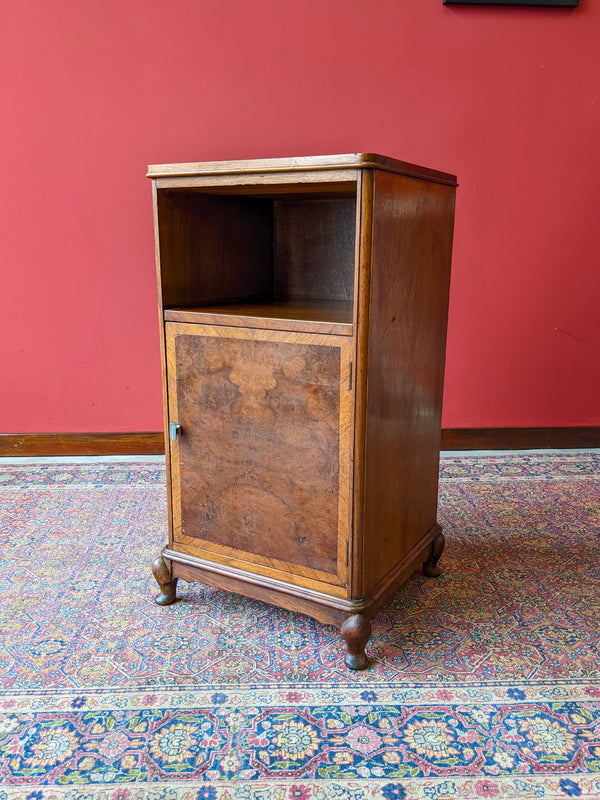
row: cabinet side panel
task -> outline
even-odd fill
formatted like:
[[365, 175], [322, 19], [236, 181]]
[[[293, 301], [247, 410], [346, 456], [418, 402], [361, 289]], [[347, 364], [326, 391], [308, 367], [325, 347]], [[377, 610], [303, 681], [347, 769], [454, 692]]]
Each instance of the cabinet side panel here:
[[368, 592], [427, 534], [436, 522], [441, 417], [455, 188], [376, 171], [373, 204], [373, 231], [369, 320], [365, 463], [364, 527], [364, 576], [363, 591]]
[[164, 307], [189, 306], [228, 300], [268, 298], [273, 296], [273, 203], [267, 199], [236, 197], [224, 197], [183, 190], [159, 190], [157, 208], [160, 237], [161, 288]]

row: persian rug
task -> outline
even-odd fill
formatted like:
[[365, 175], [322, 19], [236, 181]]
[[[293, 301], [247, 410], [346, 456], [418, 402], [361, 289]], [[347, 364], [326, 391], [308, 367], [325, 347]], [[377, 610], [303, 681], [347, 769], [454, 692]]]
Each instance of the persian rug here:
[[152, 602], [157, 590], [149, 567], [167, 537], [164, 473], [161, 461], [0, 464], [0, 800], [471, 800], [475, 798], [600, 798], [600, 452], [583, 452], [442, 456], [439, 517], [447, 538], [440, 579], [427, 579], [417, 572], [375, 619], [368, 671], [351, 673], [343, 665], [344, 645], [337, 631], [306, 617], [198, 584], [179, 583], [180, 602], [163, 609]]

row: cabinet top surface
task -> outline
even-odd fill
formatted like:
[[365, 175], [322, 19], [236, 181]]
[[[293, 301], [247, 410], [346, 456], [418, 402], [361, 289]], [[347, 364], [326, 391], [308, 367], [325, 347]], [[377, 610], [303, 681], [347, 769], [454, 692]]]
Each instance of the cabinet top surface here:
[[350, 169], [372, 168], [437, 182], [455, 186], [457, 181], [456, 176], [373, 153], [354, 153], [350, 154], [243, 160], [163, 164], [149, 166], [147, 176], [151, 178], [188, 177], [200, 175], [206, 176], [245, 173], [272, 173]]

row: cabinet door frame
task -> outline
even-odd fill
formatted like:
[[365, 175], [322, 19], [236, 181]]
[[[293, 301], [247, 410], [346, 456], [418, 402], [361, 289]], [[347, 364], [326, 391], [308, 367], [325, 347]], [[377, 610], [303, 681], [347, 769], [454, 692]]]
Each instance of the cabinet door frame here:
[[169, 441], [169, 455], [171, 478], [172, 524], [171, 537], [172, 547], [180, 552], [270, 578], [283, 579], [290, 583], [322, 590], [343, 596], [347, 594], [349, 575], [348, 561], [352, 528], [352, 491], [353, 393], [351, 383], [353, 341], [351, 336], [245, 328], [197, 323], [180, 323], [170, 322], [165, 324], [168, 406], [168, 421], [183, 425], [185, 437], [185, 421], [178, 419], [177, 371], [175, 353], [176, 337], [182, 335], [236, 339], [241, 340], [337, 347], [340, 354], [338, 460], [337, 549], [336, 572], [331, 573], [290, 562], [262, 556], [194, 537], [188, 537], [182, 532], [180, 451], [181, 447], [179, 437]]

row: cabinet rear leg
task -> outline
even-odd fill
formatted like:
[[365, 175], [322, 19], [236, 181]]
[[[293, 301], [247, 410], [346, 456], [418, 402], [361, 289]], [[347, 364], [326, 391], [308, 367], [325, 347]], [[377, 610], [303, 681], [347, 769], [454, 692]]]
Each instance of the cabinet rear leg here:
[[437, 536], [433, 539], [429, 556], [423, 564], [423, 574], [427, 577], [439, 577], [442, 571], [436, 566], [442, 554], [445, 546], [445, 538], [440, 528], [440, 531]]
[[156, 603], [163, 606], [170, 605], [176, 601], [176, 594], [177, 578], [172, 578], [170, 564], [161, 555], [155, 559], [152, 565], [152, 571], [154, 576], [160, 587], [160, 592], [155, 598]]
[[364, 669], [368, 666], [369, 662], [365, 652], [366, 645], [370, 638], [372, 629], [370, 620], [364, 615], [356, 614], [348, 618], [341, 627], [341, 634], [345, 641], [347, 646], [347, 651], [344, 662], [347, 667], [354, 670], [360, 670]]

